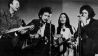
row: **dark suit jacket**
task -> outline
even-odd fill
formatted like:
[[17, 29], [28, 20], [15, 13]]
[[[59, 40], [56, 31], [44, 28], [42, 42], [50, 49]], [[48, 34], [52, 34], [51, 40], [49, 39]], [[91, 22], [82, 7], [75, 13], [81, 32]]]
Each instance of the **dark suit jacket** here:
[[[48, 38], [49, 41], [51, 36], [51, 41], [52, 39], [53, 40], [53, 36], [55, 32], [55, 26], [53, 24], [47, 23], [46, 24], [44, 32], [44, 36]], [[43, 24], [41, 24], [39, 19], [35, 19], [31, 21], [28, 25], [32, 25], [33, 24], [34, 25], [34, 29], [31, 31], [29, 32], [32, 34], [38, 33], [37, 32], [41, 26]], [[51, 26], [50, 27], [50, 25], [51, 25]], [[50, 31], [50, 29], [51, 29], [51, 30]], [[50, 33], [51, 33], [51, 34], [50, 35]], [[52, 42], [53, 42], [53, 41], [52, 41]]]
[[86, 26], [82, 28], [81, 32], [81, 36], [83, 40], [82, 39], [83, 49], [83, 53], [84, 55], [82, 56], [95, 55], [93, 54], [98, 53], [98, 20], [91, 19], [90, 23]]

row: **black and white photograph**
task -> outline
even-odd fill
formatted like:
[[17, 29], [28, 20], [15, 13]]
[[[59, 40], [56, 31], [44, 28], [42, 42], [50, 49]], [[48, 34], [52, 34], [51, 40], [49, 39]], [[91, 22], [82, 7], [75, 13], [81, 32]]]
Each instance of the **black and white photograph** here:
[[98, 56], [98, 1], [96, 0], [0, 0], [0, 56]]

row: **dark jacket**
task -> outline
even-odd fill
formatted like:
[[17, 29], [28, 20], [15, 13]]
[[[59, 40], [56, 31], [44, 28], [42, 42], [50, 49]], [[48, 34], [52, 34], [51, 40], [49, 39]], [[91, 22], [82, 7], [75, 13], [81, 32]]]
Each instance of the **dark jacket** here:
[[81, 32], [82, 42], [82, 46], [83, 56], [90, 56], [88, 55], [94, 56], [96, 52], [97, 54], [98, 52], [98, 20], [96, 20], [92, 18], [89, 24], [85, 26], [82, 28], [81, 27]]
[[[44, 37], [47, 37], [48, 38], [48, 41], [50, 38], [51, 37], [51, 39], [53, 40], [53, 36], [55, 34], [55, 26], [53, 24], [50, 24], [50, 23], [46, 23], [45, 30], [44, 30]], [[39, 30], [40, 27], [41, 27], [42, 23], [41, 24], [39, 19], [35, 19], [30, 22], [28, 25], [34, 25], [34, 29], [32, 31], [30, 31], [30, 34], [34, 34], [37, 33], [38, 30]], [[50, 34], [50, 33], [52, 33]], [[51, 26], [50, 25], [51, 25]], [[51, 30], [50, 30], [51, 29]], [[51, 35], [51, 36], [50, 36]]]
[[[34, 46], [34, 50], [33, 51], [34, 51], [33, 56], [49, 56], [49, 50], [50, 50], [50, 43], [53, 44], [53, 36], [55, 32], [55, 26], [53, 24], [50, 24], [50, 23], [46, 23], [46, 25], [45, 24], [44, 37], [41, 38], [47, 37], [48, 43], [44, 45], [44, 44], [40, 44], [43, 43], [43, 42], [45, 39], [41, 41], [40, 41], [40, 36], [39, 39], [34, 39], [34, 40], [32, 40], [33, 41], [33, 44], [35, 44], [35, 45], [33, 45]], [[28, 25], [34, 25], [34, 29], [33, 30], [29, 31], [30, 34], [36, 34], [37, 32], [39, 30], [42, 25], [42, 24], [39, 19], [34, 19], [34, 20], [32, 20]], [[50, 41], [50, 38], [51, 38], [51, 41]], [[50, 30], [50, 29], [52, 29]], [[36, 45], [36, 44], [38, 44]], [[51, 26], [50, 25], [51, 25]], [[51, 33], [51, 34], [50, 34]], [[53, 46], [53, 45], [52, 45]], [[36, 51], [37, 51], [37, 52]], [[38, 53], [39, 52], [39, 53]]]

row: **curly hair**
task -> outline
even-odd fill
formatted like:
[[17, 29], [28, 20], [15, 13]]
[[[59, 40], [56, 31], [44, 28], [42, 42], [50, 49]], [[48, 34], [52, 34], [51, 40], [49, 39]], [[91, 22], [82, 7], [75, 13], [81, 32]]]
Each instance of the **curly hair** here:
[[90, 5], [83, 5], [80, 9], [80, 14], [81, 14], [83, 10], [87, 10], [88, 12], [88, 16], [89, 18], [93, 18], [95, 15], [95, 13], [93, 9]]
[[52, 14], [52, 12], [51, 7], [45, 7], [41, 8], [38, 14], [39, 18], [41, 17], [39, 16], [44, 14], [44, 12], [49, 12], [47, 13]]

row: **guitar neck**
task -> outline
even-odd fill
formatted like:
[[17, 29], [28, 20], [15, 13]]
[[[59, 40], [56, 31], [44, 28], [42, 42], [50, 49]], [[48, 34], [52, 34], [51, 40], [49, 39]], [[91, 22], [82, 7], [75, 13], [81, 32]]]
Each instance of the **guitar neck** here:
[[6, 33], [9, 33], [18, 31], [27, 29], [32, 28], [33, 30], [34, 26], [35, 25], [31, 25], [29, 26], [21, 27], [8, 30]]

